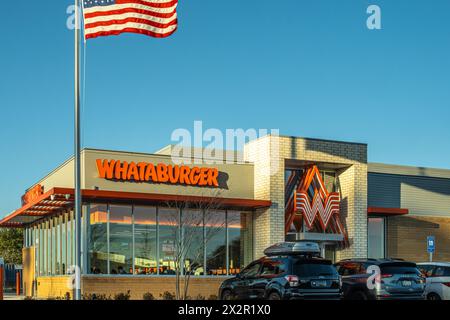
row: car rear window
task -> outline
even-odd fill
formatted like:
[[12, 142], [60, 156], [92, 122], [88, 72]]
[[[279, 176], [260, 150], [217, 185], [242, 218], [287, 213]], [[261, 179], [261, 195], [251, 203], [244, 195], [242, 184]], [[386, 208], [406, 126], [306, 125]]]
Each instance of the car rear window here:
[[338, 275], [336, 269], [330, 262], [324, 261], [317, 262], [317, 261], [312, 262], [308, 261], [294, 261], [293, 264], [293, 271], [295, 275], [304, 277], [325, 276], [333, 276]]
[[437, 266], [435, 272], [434, 271], [434, 276], [439, 277], [449, 277], [450, 275], [450, 267], [447, 267]]
[[414, 264], [404, 263], [394, 263], [396, 264], [392, 264], [380, 265], [381, 272], [384, 274], [415, 274], [419, 275], [421, 273], [420, 272]]

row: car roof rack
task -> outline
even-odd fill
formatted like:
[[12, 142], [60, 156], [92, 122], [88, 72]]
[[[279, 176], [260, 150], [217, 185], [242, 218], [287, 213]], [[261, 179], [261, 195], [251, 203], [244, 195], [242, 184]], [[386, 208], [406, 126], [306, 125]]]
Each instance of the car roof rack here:
[[264, 250], [264, 254], [267, 256], [292, 255], [301, 256], [311, 256], [320, 257], [321, 250], [318, 244], [314, 242], [308, 241], [299, 241], [297, 242], [281, 242], [273, 245], [269, 247]]

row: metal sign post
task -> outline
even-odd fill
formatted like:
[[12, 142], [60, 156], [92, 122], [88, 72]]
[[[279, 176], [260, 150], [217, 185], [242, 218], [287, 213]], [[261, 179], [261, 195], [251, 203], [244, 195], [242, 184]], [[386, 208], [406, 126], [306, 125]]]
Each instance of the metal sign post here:
[[432, 262], [433, 260], [433, 254], [435, 251], [435, 237], [433, 236], [428, 236], [427, 239], [427, 250], [429, 254], [429, 262]]
[[4, 275], [4, 262], [3, 258], [0, 258], [0, 301], [3, 300], [3, 293]]

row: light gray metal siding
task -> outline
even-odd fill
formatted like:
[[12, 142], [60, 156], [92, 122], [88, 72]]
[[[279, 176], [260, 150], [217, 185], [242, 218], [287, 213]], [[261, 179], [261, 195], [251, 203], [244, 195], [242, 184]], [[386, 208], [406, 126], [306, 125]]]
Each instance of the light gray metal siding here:
[[376, 207], [399, 208], [405, 208], [409, 209], [411, 215], [442, 216], [450, 216], [450, 179], [444, 178], [416, 176], [376, 173], [368, 172], [368, 206]]

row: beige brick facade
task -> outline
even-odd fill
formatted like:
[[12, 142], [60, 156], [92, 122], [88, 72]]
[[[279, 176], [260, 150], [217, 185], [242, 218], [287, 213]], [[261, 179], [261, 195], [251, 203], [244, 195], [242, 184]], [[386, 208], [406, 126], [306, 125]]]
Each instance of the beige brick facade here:
[[[130, 290], [130, 298], [133, 300], [142, 300], [145, 293], [151, 293], [155, 299], [162, 299], [162, 295], [166, 292], [175, 294], [176, 280], [174, 276], [167, 277], [139, 276], [92, 276], [82, 276], [82, 294], [87, 296], [92, 294], [103, 295], [107, 298], [113, 299], [116, 294], [125, 293]], [[37, 293], [36, 297], [39, 299], [64, 299], [67, 295], [73, 297], [73, 290], [69, 288], [70, 276], [53, 276], [51, 277], [37, 277]], [[218, 296], [219, 286], [226, 279], [223, 277], [192, 277], [189, 282], [188, 296], [192, 298], [198, 298], [211, 299]], [[183, 284], [183, 280], [179, 283]]]
[[279, 136], [266, 136], [246, 144], [244, 151], [245, 160], [254, 163], [255, 195], [255, 199], [270, 199], [273, 203], [271, 208], [263, 211], [257, 212], [254, 219], [255, 239], [254, 248], [256, 257], [262, 256], [264, 248], [276, 242], [284, 241], [285, 237], [284, 225], [285, 221], [284, 195], [285, 177], [285, 162], [294, 160], [307, 164], [325, 164], [335, 166], [337, 175], [338, 190], [341, 194], [342, 199], [341, 210], [341, 218], [348, 231], [350, 244], [349, 248], [337, 252], [337, 259], [353, 257], [367, 257], [367, 145], [363, 144]]
[[408, 216], [389, 217], [387, 223], [387, 257], [400, 258], [417, 262], [424, 262], [428, 261], [429, 257], [427, 250], [426, 240], [428, 235], [434, 235], [436, 240], [436, 251], [433, 257], [433, 261], [450, 261], [450, 218], [446, 217], [434, 217], [407, 215]]

